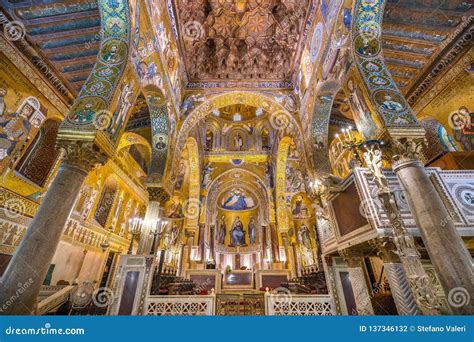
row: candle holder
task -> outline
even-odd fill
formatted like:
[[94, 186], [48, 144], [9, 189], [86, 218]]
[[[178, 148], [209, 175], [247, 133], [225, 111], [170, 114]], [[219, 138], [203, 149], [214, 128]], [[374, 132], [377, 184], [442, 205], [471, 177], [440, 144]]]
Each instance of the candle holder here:
[[[150, 234], [151, 233], [153, 235], [153, 239], [152, 244], [150, 251], [150, 255], [155, 255], [156, 247], [156, 240], [161, 241], [161, 237], [164, 229], [167, 224], [167, 221], [159, 218], [158, 217], [153, 225], [152, 225]], [[157, 238], [158, 235], [158, 240]]]
[[130, 255], [132, 254], [133, 244], [135, 240], [135, 237], [140, 234], [143, 224], [143, 219], [139, 217], [136, 217], [129, 220], [129, 224], [130, 228], [129, 232], [132, 234], [132, 239], [131, 237], [130, 243], [127, 254]]
[[315, 179], [317, 180], [310, 182], [309, 187], [309, 194], [310, 198], [316, 201], [317, 205], [321, 207], [323, 207], [323, 201], [322, 197], [324, 193], [325, 189], [325, 187], [319, 179]]
[[[336, 134], [336, 137], [339, 141], [342, 147], [341, 152], [340, 150], [341, 155], [347, 152], [352, 152], [352, 158], [349, 164], [349, 168], [352, 169], [362, 164], [363, 163], [363, 159], [360, 152], [360, 146], [365, 142], [357, 136], [353, 130], [352, 126], [347, 127], [349, 128], [344, 128], [341, 130], [341, 134]], [[340, 138], [342, 134], [342, 139]]]

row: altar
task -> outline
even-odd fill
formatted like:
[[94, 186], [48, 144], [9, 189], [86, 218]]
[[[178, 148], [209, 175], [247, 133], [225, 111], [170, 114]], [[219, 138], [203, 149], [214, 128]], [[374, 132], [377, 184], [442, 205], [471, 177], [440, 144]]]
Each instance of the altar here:
[[222, 286], [223, 290], [254, 290], [254, 274], [252, 270], [235, 270], [227, 272], [223, 276], [223, 281]]

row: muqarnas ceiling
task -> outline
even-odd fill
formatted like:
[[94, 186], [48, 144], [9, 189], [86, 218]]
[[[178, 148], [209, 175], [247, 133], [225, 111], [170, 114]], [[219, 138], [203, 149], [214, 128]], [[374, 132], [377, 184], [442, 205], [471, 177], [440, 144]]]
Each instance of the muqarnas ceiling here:
[[216, 82], [223, 85], [252, 86], [267, 82], [291, 83], [295, 68], [298, 64], [304, 39], [305, 24], [309, 10], [309, 0], [175, 0], [175, 7], [178, 13], [178, 23], [180, 35], [180, 42], [185, 61], [188, 81], [194, 83]]

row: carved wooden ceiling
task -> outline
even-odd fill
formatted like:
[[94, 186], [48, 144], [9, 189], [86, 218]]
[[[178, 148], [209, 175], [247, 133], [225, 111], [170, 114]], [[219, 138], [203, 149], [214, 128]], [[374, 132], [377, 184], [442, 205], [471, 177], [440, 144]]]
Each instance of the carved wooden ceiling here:
[[26, 0], [0, 0], [1, 8], [14, 20], [22, 22], [26, 29], [26, 37], [30, 44], [34, 46], [39, 53], [73, 94], [77, 94], [90, 73], [95, 62], [98, 51], [100, 38], [98, 34], [100, 29], [100, 19], [97, 0], [40, 0], [36, 1]]
[[184, 59], [189, 83], [202, 87], [212, 83], [225, 87], [240, 86], [253, 87], [266, 82], [272, 82], [272, 86], [289, 87], [300, 58], [304, 27], [308, 14], [309, 0], [174, 0], [174, 4], [179, 32], [181, 49]]
[[422, 80], [424, 76], [452, 43], [452, 36], [457, 36], [457, 31], [462, 29], [467, 20], [471, 20], [474, 13], [472, 1], [454, 0], [439, 0], [435, 1], [417, 0], [388, 0], [384, 15], [382, 39], [386, 64], [390, 70], [401, 91], [407, 94]]

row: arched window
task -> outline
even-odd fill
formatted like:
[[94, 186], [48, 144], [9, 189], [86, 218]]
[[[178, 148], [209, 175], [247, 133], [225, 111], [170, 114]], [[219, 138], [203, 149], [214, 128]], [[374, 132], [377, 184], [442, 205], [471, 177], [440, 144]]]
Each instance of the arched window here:
[[270, 136], [269, 130], [266, 127], [262, 132], [261, 139], [262, 149], [265, 150], [269, 150], [271, 149]]
[[206, 133], [206, 140], [205, 145], [206, 151], [211, 151], [213, 148], [214, 135], [212, 131], [211, 130], [207, 130]]
[[59, 151], [55, 148], [55, 143], [59, 125], [59, 122], [48, 118], [44, 123], [40, 130], [18, 163], [16, 167], [16, 171], [28, 180], [41, 187], [44, 186], [59, 154]]
[[118, 190], [118, 186], [116, 180], [112, 177], [113, 178], [108, 178], [106, 182], [100, 198], [94, 216], [95, 221], [103, 227], [106, 228], [106, 224], [111, 210], [113, 206], [116, 194]]
[[145, 159], [142, 153], [136, 145], [131, 145], [129, 149], [129, 152], [132, 157], [137, 163], [141, 168], [143, 170], [146, 172], [146, 170], [147, 172]]

